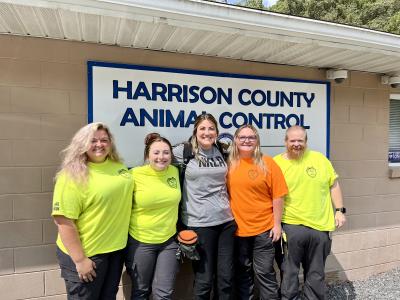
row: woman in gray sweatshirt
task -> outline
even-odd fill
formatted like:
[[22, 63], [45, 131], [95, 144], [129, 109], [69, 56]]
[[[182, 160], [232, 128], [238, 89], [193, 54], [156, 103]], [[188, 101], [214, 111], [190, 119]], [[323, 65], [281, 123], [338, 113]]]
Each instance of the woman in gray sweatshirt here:
[[[195, 119], [193, 134], [190, 140], [193, 157], [186, 165], [182, 195], [182, 209], [181, 216], [183, 224], [197, 233], [198, 237], [198, 249], [201, 260], [193, 262], [194, 277], [194, 299], [210, 299], [214, 276], [217, 283], [213, 294], [217, 293], [218, 299], [232, 299], [234, 234], [236, 230], [236, 225], [230, 207], [226, 184], [227, 166], [222, 154], [216, 145], [216, 141], [218, 134], [218, 123], [211, 114], [201, 114]], [[184, 143], [175, 147], [173, 151], [177, 164], [183, 164], [184, 156]]]

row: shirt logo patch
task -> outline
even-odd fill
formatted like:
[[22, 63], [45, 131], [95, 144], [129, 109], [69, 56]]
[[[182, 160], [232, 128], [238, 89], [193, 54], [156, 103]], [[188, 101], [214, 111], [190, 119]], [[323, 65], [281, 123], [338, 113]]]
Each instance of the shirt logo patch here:
[[130, 172], [129, 174], [128, 170], [124, 169], [120, 169], [119, 171], [118, 169], [118, 174], [125, 178], [131, 179], [130, 178]]
[[317, 174], [317, 170], [313, 167], [307, 167], [306, 172], [309, 177], [315, 178]]
[[170, 178], [168, 178], [167, 181], [168, 185], [171, 187], [176, 189], [177, 187], [177, 182], [176, 178], [172, 177]]
[[259, 175], [258, 171], [256, 170], [249, 170], [248, 172], [248, 176], [251, 180], [255, 180]]

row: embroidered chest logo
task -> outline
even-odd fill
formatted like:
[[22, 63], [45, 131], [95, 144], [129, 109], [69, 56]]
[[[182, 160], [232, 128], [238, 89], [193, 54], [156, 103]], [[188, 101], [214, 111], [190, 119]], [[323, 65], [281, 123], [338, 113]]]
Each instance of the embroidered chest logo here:
[[171, 187], [176, 189], [177, 187], [177, 182], [176, 178], [172, 177], [170, 178], [168, 178], [167, 181], [168, 185]]
[[312, 167], [307, 167], [306, 172], [309, 177], [314, 178], [315, 178], [317, 174], [317, 170], [314, 167], [310, 166]]
[[118, 169], [118, 174], [123, 177], [126, 178], [130, 179], [130, 173], [125, 169], [120, 169], [119, 171]]
[[259, 175], [258, 171], [253, 169], [248, 171], [248, 176], [251, 180], [255, 180]]

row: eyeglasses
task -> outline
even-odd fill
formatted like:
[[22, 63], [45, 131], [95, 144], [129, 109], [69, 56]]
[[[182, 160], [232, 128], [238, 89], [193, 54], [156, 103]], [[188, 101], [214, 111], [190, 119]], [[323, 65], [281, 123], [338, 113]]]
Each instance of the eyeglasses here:
[[250, 142], [254, 142], [258, 139], [257, 138], [256, 136], [238, 136], [238, 140], [241, 142], [245, 142], [247, 140]]

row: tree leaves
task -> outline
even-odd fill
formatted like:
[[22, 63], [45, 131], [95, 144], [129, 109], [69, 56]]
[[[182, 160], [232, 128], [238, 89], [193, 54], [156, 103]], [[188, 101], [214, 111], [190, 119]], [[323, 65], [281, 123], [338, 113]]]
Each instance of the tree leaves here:
[[268, 9], [272, 11], [298, 16], [344, 24], [363, 27], [397, 34], [400, 34], [400, 0], [302, 0], [279, 0], [276, 4]]

